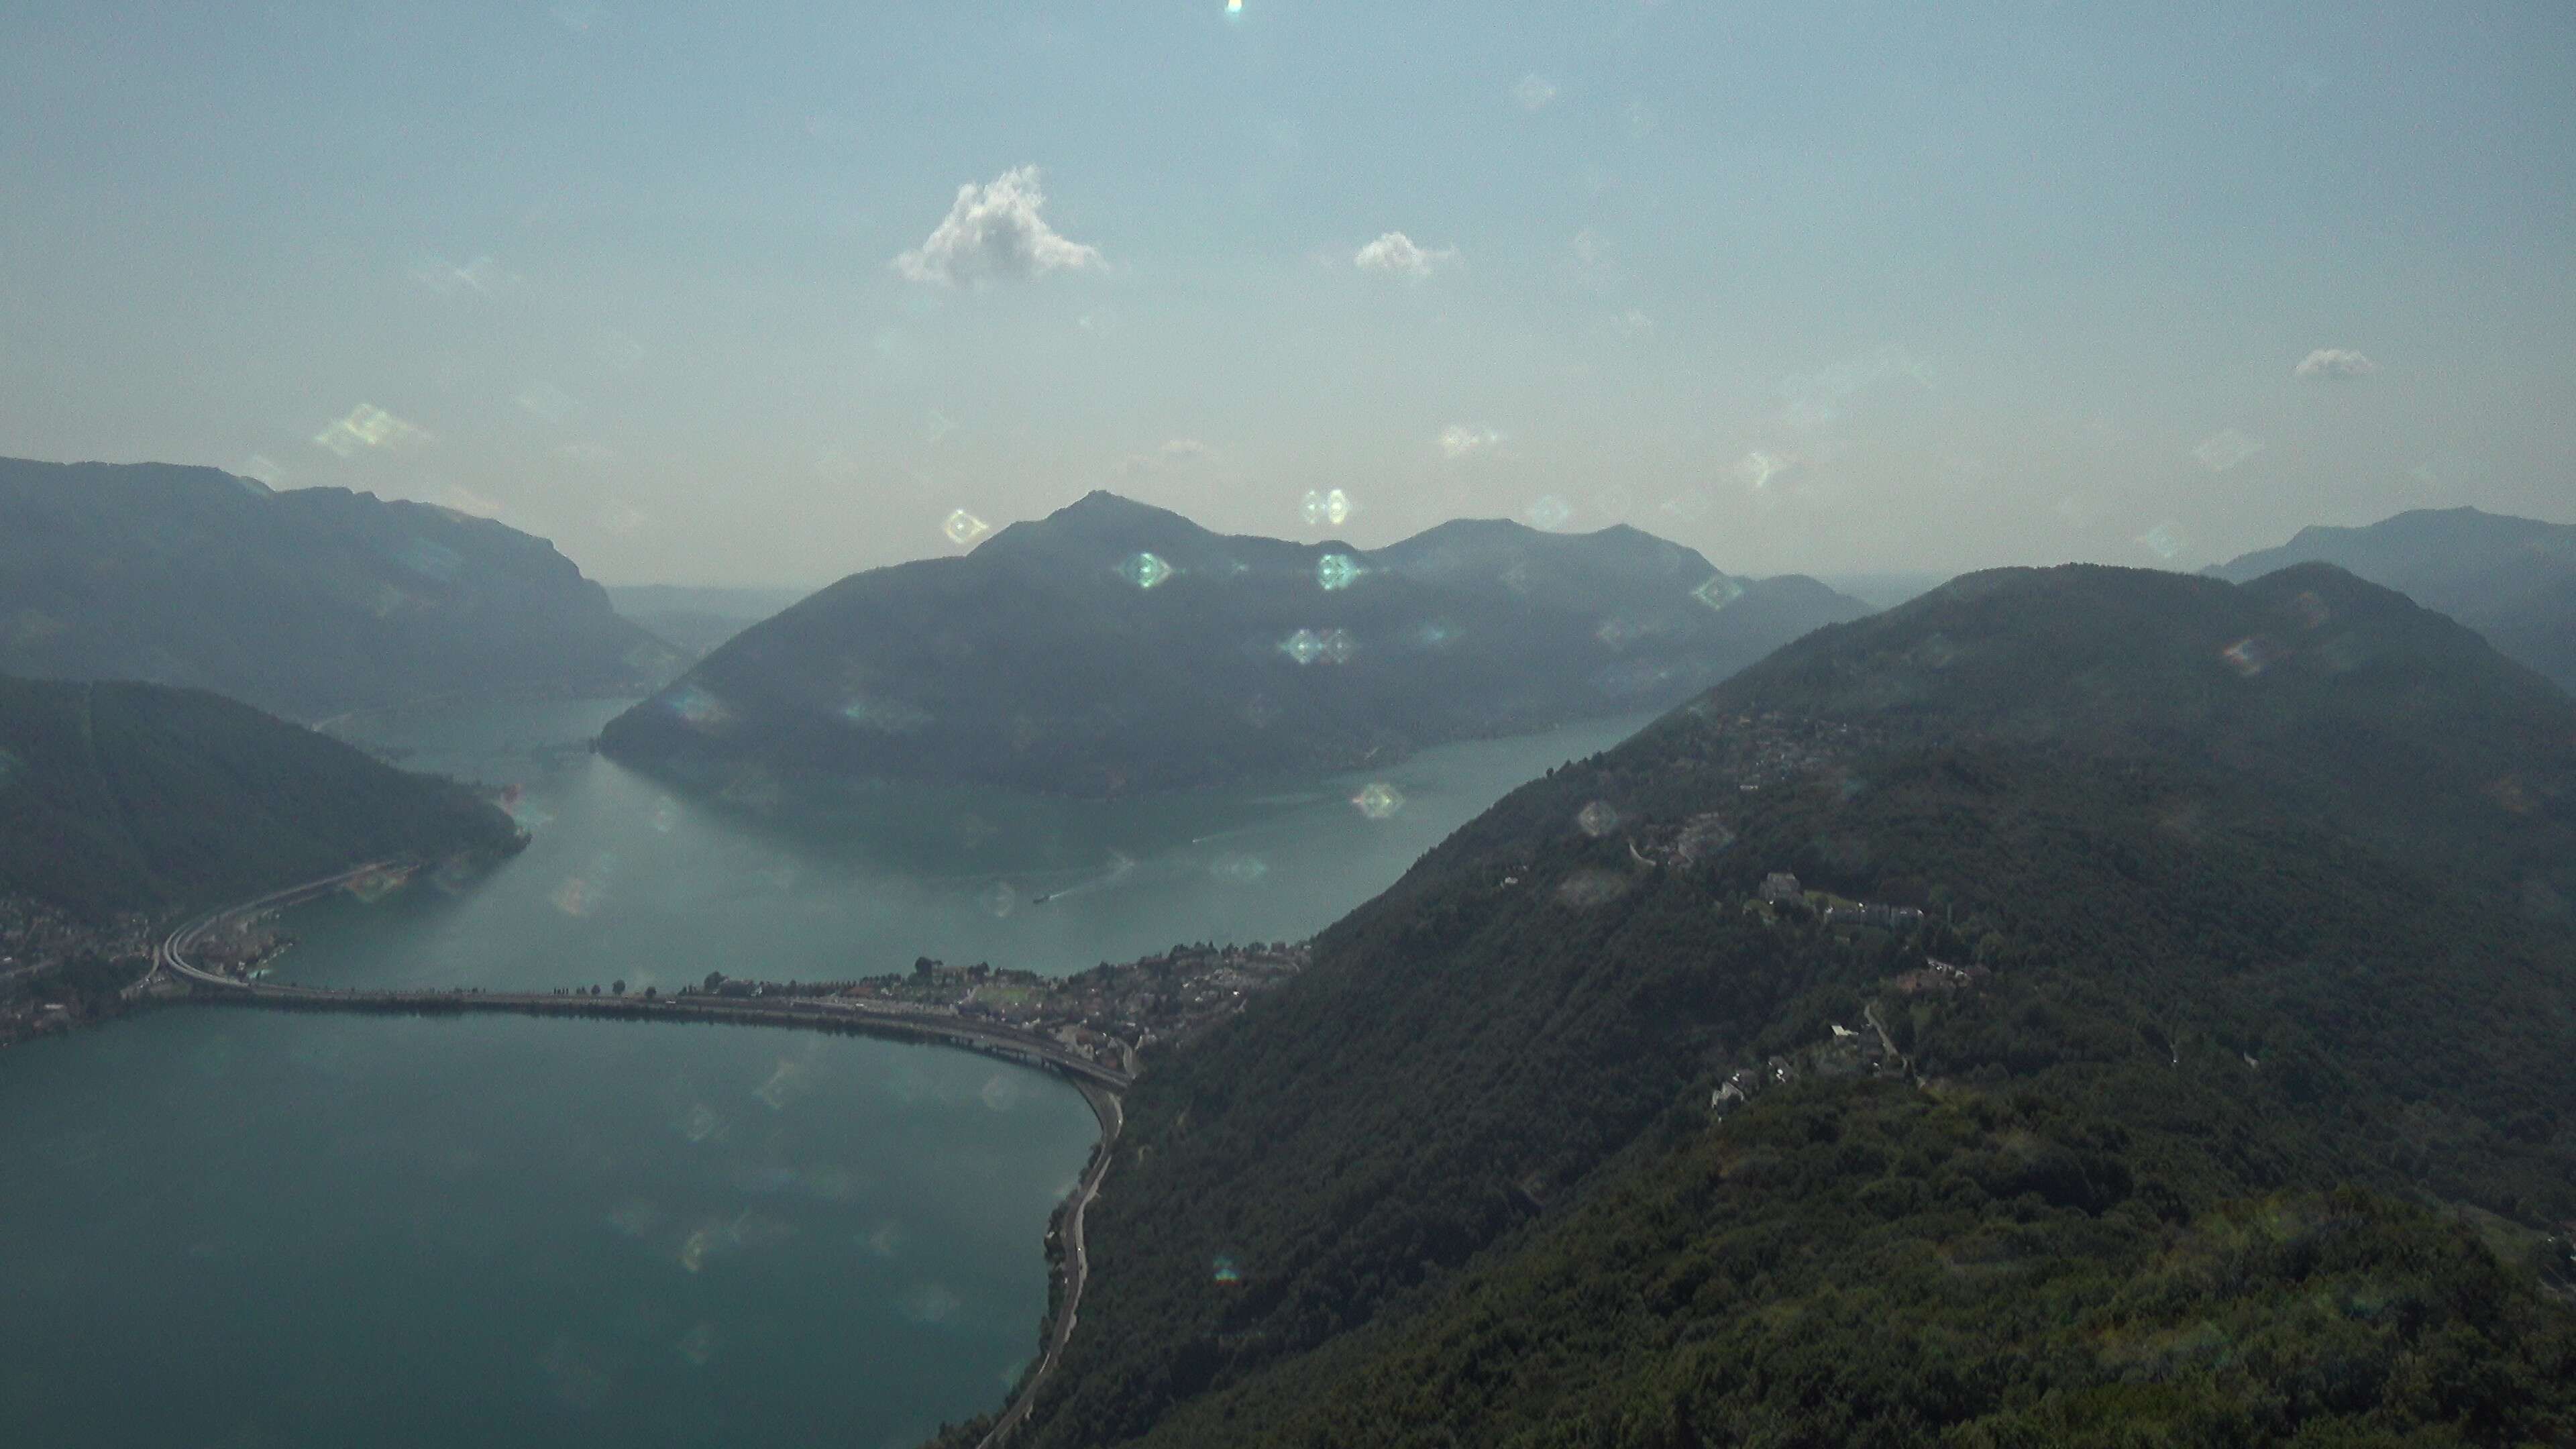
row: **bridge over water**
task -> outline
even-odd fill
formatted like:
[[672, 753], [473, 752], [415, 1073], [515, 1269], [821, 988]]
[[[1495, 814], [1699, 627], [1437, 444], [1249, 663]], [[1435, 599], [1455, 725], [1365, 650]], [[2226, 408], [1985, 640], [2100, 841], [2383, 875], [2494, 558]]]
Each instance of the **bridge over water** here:
[[1124, 1121], [1120, 1094], [1133, 1084], [1133, 1074], [1096, 1062], [1054, 1039], [1018, 1029], [838, 998], [594, 995], [466, 989], [338, 989], [235, 980], [197, 965], [189, 954], [222, 924], [317, 898], [389, 865], [380, 861], [200, 916], [180, 925], [157, 945], [152, 970], [128, 992], [137, 995], [165, 975], [186, 986], [190, 1000], [276, 1009], [438, 1015], [502, 1011], [530, 1015], [795, 1027], [955, 1045], [1065, 1075], [1081, 1093], [1100, 1123], [1101, 1137], [1086, 1170], [1057, 1216], [1063, 1247], [1064, 1290], [1037, 1361], [977, 1449], [996, 1449], [1026, 1419], [1039, 1388], [1057, 1364], [1075, 1326], [1088, 1269], [1083, 1220], [1106, 1175]]
[[155, 974], [166, 969], [202, 1000], [277, 1008], [427, 1014], [497, 1011], [534, 1015], [789, 1026], [952, 1044], [1060, 1073], [1080, 1083], [1120, 1093], [1132, 1084], [1132, 1074], [1091, 1059], [1056, 1039], [1008, 1026], [842, 998], [596, 995], [464, 988], [426, 989], [329, 988], [241, 981], [198, 966], [190, 956], [204, 938], [225, 923], [317, 898], [383, 866], [370, 865], [198, 917], [170, 933], [158, 947]]

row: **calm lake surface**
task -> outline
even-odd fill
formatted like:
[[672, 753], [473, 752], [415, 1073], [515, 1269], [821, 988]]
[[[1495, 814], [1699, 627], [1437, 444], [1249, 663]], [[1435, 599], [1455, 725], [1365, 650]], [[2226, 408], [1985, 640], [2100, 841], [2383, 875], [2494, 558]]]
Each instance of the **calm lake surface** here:
[[[1049, 1076], [960, 1051], [756, 1028], [540, 1020], [337, 1017], [181, 1007], [0, 1054], [0, 1231], [10, 1246], [0, 1320], [0, 1421], [12, 1442], [72, 1445], [563, 1445], [914, 1444], [937, 1423], [994, 1407], [1033, 1351], [1045, 1296], [1043, 1225], [1085, 1161], [1096, 1128], [1079, 1096]], [[582, 748], [616, 703], [453, 708], [343, 727], [413, 766], [516, 786], [530, 849], [474, 880], [425, 880], [368, 902], [343, 894], [293, 913], [279, 978], [329, 984], [680, 985], [708, 973], [814, 980], [904, 969], [919, 955], [1062, 972], [1190, 941], [1301, 938], [1391, 883], [1416, 856], [1516, 784], [1624, 738], [1641, 717], [1431, 751], [1374, 774], [1090, 805], [921, 786], [886, 787], [793, 820], [699, 806]], [[1374, 820], [1349, 802], [1377, 782], [1402, 794], [1403, 808]]]

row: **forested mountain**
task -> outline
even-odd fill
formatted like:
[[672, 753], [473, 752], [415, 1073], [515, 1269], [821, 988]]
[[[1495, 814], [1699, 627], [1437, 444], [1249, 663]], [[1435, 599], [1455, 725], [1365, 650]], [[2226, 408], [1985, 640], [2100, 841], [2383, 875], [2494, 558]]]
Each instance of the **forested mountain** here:
[[2576, 527], [2462, 508], [2405, 512], [2364, 528], [2308, 527], [2282, 547], [2248, 554], [2208, 572], [2241, 582], [2299, 562], [2328, 562], [2403, 593], [2476, 629], [2500, 650], [2576, 693]]
[[1174, 514], [1097, 492], [1041, 521], [1007, 527], [963, 558], [921, 561], [852, 576], [731, 640], [660, 695], [611, 723], [601, 747], [622, 760], [724, 786], [750, 772], [939, 776], [1081, 795], [1185, 787], [1272, 771], [1347, 767], [1446, 739], [1527, 731], [1578, 717], [1667, 706], [1820, 624], [1860, 616], [1866, 608], [1808, 579], [1730, 580], [1695, 553], [1628, 528], [1559, 536], [1500, 521], [1455, 521], [1376, 552], [1213, 534]]
[[454, 782], [398, 771], [343, 743], [207, 692], [128, 683], [29, 681], [0, 676], [0, 896], [25, 896], [85, 916], [214, 904], [253, 896], [380, 857], [432, 858], [512, 848], [518, 833], [507, 815]]
[[604, 592], [544, 540], [453, 510], [326, 487], [282, 492], [205, 467], [47, 463], [0, 459], [0, 671], [37, 678], [126, 679], [209, 688], [292, 718], [316, 720], [352, 709], [455, 694], [488, 695], [529, 688], [639, 692], [665, 681], [680, 662], [669, 648], [614, 612]]
[[1022, 1445], [1913, 1445], [2567, 1442], [2576, 1432], [2576, 1265], [2566, 1241], [2576, 1206], [2576, 704], [2453, 622], [2332, 568], [2307, 565], [2249, 583], [2090, 567], [1972, 574], [1886, 614], [1813, 633], [1610, 751], [1517, 790], [1317, 940], [1312, 969], [1199, 1043], [1150, 1056], [1089, 1232], [1092, 1275], [1073, 1340]]

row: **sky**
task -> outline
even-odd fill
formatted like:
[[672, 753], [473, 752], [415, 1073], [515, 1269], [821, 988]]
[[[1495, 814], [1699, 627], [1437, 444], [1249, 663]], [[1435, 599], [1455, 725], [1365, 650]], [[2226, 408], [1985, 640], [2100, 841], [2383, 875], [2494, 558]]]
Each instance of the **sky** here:
[[286, 487], [340, 486], [461, 507], [545, 536], [604, 581], [803, 586], [929, 554], [1107, 487], [1229, 531], [1378, 545], [1462, 514], [1582, 531], [1622, 521], [1692, 546], [1732, 573], [1928, 571], [2076, 559], [2195, 568], [2324, 524], [2457, 504], [2576, 521], [2576, 5], [2532, 4], [2037, 4], [1121, 0], [1078, 4], [67, 4], [0, 6], [0, 455], [210, 464]]

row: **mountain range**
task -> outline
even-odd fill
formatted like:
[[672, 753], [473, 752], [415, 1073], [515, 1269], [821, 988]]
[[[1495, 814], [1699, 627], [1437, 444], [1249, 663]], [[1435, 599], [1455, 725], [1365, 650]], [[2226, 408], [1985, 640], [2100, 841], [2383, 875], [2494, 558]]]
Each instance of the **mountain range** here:
[[209, 688], [293, 719], [318, 720], [350, 710], [456, 695], [488, 695], [521, 690], [640, 693], [670, 677], [681, 661], [671, 648], [615, 613], [604, 591], [543, 540], [455, 510], [327, 487], [280, 492], [206, 467], [0, 462], [0, 672], [40, 678], [123, 679]]
[[1816, 626], [1865, 614], [1867, 607], [1806, 578], [1728, 578], [1695, 552], [1627, 528], [1560, 536], [1501, 521], [1454, 521], [1380, 550], [1217, 535], [1167, 511], [1096, 492], [1044, 519], [1004, 528], [963, 557], [920, 561], [853, 575], [740, 634], [602, 732], [602, 751], [628, 763], [721, 788], [793, 775], [943, 777], [1083, 796], [1188, 787], [1268, 772], [1348, 768], [1444, 740], [1522, 732], [1579, 717], [1664, 708]]
[[1093, 1278], [1062, 1365], [1015, 1441], [1027, 1445], [2349, 1444], [2566, 1442], [2576, 1431], [2576, 1057], [2576, 704], [2459, 625], [2333, 567], [2309, 564], [2244, 583], [2092, 566], [1971, 574], [1885, 614], [1815, 631], [1609, 750], [1519, 789], [1316, 940], [1313, 967], [1206, 1038], [1150, 1054], [1088, 1232]]
[[2576, 527], [2462, 508], [2409, 511], [2361, 528], [2316, 526], [2303, 529], [2283, 546], [2246, 555], [2208, 571], [2216, 576], [2242, 582], [2299, 562], [2327, 562], [2398, 591], [2473, 628], [2503, 652], [2576, 693]]

